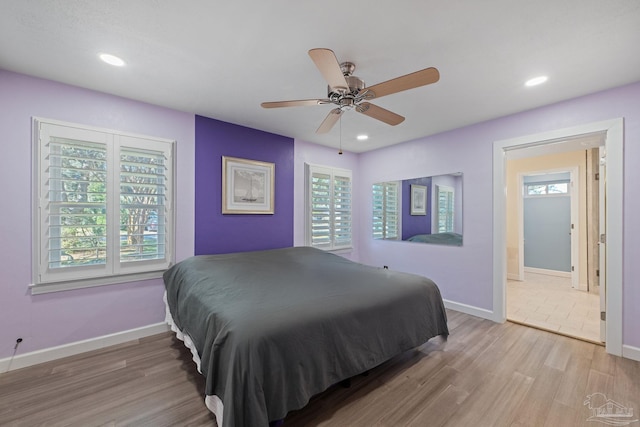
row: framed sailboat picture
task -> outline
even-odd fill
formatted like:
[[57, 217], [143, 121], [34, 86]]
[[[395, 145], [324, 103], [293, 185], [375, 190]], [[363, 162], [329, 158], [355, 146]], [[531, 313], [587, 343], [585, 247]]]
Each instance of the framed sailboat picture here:
[[274, 214], [274, 192], [275, 164], [266, 162], [223, 156], [222, 161], [222, 214]]
[[411, 184], [411, 204], [410, 215], [426, 215], [427, 199], [427, 186]]

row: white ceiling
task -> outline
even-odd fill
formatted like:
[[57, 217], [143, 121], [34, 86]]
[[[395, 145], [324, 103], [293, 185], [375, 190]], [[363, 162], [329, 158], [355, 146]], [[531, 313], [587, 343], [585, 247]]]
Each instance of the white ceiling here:
[[[318, 46], [334, 50], [339, 61], [355, 62], [355, 74], [371, 85], [431, 66], [440, 69], [440, 82], [372, 101], [407, 118], [395, 128], [351, 110], [342, 118], [342, 145], [347, 151], [361, 152], [425, 136], [633, 82], [640, 81], [640, 0], [452, 0], [446, 1], [424, 0], [365, 1], [207, 0], [176, 1], [166, 0], [0, 0], [0, 68], [118, 95], [337, 148], [340, 139], [339, 124], [325, 136], [314, 133], [332, 106], [299, 107], [264, 110], [260, 102], [326, 97], [326, 84], [306, 52]], [[97, 59], [99, 51], [121, 56], [128, 64], [122, 68], [110, 67]], [[550, 76], [546, 85], [525, 89], [524, 80], [542, 74]], [[369, 134], [369, 141], [355, 141], [358, 133]]]

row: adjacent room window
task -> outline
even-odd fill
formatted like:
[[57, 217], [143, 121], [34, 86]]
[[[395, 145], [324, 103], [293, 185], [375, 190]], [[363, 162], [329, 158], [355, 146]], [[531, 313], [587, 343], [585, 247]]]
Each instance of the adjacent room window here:
[[559, 195], [567, 195], [569, 191], [569, 181], [556, 181], [552, 182], [534, 182], [525, 184], [525, 196], [528, 197], [544, 196]]
[[455, 217], [454, 206], [454, 189], [448, 186], [436, 185], [436, 199], [437, 207], [436, 211], [437, 217], [437, 233], [452, 232], [454, 231], [454, 221]]
[[400, 219], [399, 212], [400, 203], [399, 202], [399, 183], [396, 181], [386, 182], [374, 183], [372, 187], [373, 207], [373, 214], [372, 233], [374, 239], [398, 239]]
[[34, 293], [125, 281], [127, 275], [133, 279], [146, 277], [153, 272], [156, 276], [171, 264], [173, 249], [173, 141], [133, 135], [44, 119], [34, 119], [35, 158], [34, 237]]
[[305, 164], [306, 176], [306, 205], [307, 209], [306, 220], [306, 245], [328, 250], [334, 250], [352, 247], [352, 202], [352, 172], [348, 170]]

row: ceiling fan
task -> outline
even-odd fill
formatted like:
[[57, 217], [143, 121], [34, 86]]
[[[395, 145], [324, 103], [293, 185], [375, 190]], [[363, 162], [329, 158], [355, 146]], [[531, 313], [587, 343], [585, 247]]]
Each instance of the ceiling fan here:
[[315, 48], [308, 51], [310, 56], [328, 84], [328, 94], [326, 99], [316, 99], [264, 102], [260, 105], [264, 108], [273, 108], [333, 104], [338, 107], [331, 110], [315, 132], [320, 134], [329, 132], [344, 112], [353, 109], [358, 112], [393, 126], [400, 124], [406, 119], [400, 115], [368, 102], [369, 100], [434, 83], [440, 79], [438, 69], [431, 67], [367, 87], [362, 79], [353, 75], [355, 64], [348, 62], [339, 63], [333, 51], [325, 48]]

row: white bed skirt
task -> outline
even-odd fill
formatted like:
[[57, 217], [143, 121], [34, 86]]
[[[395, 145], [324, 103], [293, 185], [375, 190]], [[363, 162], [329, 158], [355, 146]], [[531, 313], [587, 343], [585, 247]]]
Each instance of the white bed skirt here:
[[[166, 291], [163, 298], [165, 305], [165, 321], [176, 335], [192, 353], [192, 359], [196, 365], [199, 373], [202, 374], [200, 357], [194, 344], [190, 336], [182, 332], [175, 324], [171, 315], [167, 301]], [[223, 410], [224, 408], [222, 400], [216, 395], [205, 395], [205, 404], [210, 411], [215, 415], [218, 426], [222, 426], [223, 422]]]

